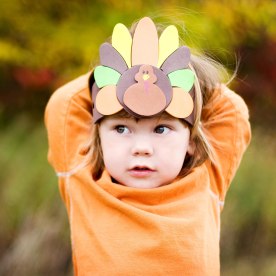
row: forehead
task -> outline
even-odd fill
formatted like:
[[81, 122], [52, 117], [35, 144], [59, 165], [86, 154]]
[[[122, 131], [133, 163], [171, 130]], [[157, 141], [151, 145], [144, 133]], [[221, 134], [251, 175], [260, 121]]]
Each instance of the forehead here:
[[164, 112], [158, 115], [148, 118], [137, 118], [124, 111], [123, 111], [116, 114], [108, 116], [105, 116], [104, 118], [101, 122], [108, 120], [120, 120], [140, 122], [141, 121], [153, 121], [157, 122], [165, 120], [168, 121], [179, 121], [183, 123], [184, 123], [184, 121], [180, 119], [178, 119], [170, 115], [166, 112]]

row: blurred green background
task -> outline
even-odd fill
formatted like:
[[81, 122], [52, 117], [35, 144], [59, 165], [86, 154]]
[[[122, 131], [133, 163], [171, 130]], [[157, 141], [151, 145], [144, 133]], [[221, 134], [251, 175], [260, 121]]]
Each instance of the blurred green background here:
[[235, 68], [237, 59], [240, 59], [238, 76], [230, 87], [242, 95], [249, 106], [253, 132], [252, 142], [228, 193], [222, 217], [221, 250], [221, 275], [276, 275], [276, 134], [276, 1], [264, 1], [242, 0], [236, 1], [200, 0], [196, 1], [150, 0], [121, 1], [111, 0], [96, 1], [80, 0], [54, 0], [40, 1], [18, 0], [2, 0], [0, 6], [0, 182], [0, 275], [72, 275], [72, 270], [69, 228], [65, 209], [59, 195], [56, 176], [47, 162], [47, 142], [43, 119], [44, 108], [52, 92], [61, 85], [86, 72], [97, 62], [98, 46], [111, 35], [114, 24], [121, 22], [128, 26], [133, 22], [146, 15], [151, 16], [155, 22], [177, 25], [185, 44], [198, 49], [226, 65], [231, 73]]

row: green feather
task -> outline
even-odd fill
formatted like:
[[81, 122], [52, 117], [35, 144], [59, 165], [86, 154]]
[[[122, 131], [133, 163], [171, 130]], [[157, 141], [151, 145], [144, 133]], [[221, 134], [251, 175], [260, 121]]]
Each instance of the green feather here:
[[120, 73], [113, 69], [105, 66], [97, 66], [95, 69], [94, 73], [95, 81], [98, 87], [101, 88], [108, 85], [116, 85], [121, 75]]
[[168, 74], [171, 84], [172, 87], [179, 87], [183, 89], [184, 91], [189, 92], [193, 85], [194, 84], [195, 76], [193, 71], [189, 69], [181, 69]]

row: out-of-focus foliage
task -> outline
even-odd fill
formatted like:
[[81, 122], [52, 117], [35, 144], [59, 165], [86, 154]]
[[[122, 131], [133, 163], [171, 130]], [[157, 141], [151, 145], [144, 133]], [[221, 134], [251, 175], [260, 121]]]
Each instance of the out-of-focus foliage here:
[[[253, 133], [253, 140], [249, 148], [244, 157], [243, 161], [227, 195], [225, 209], [222, 214], [222, 227], [221, 242], [222, 252], [221, 256], [225, 271], [231, 271], [231, 275], [274, 275], [276, 267], [276, 210], [275, 206], [276, 192], [276, 175], [275, 171], [276, 161], [276, 146], [275, 137], [264, 135], [263, 130], [255, 130]], [[237, 267], [243, 267], [243, 272], [237, 270]]]
[[127, 1], [103, 1], [71, 0], [67, 2], [60, 0], [37, 1], [21, 0], [13, 0], [11, 1], [3, 1], [0, 13], [0, 62], [30, 68], [49, 68], [60, 74], [75, 72], [81, 69], [86, 70], [91, 60], [95, 60], [98, 50], [98, 46], [111, 34], [114, 24], [121, 22], [127, 25], [145, 15], [149, 15], [161, 22], [178, 24], [185, 27], [185, 32], [187, 36], [183, 38], [192, 46], [213, 51], [217, 55], [221, 55], [225, 50], [230, 52], [246, 42], [248, 46], [258, 43], [262, 43], [263, 35], [273, 39], [276, 35], [276, 24], [272, 24], [276, 18], [276, 2], [264, 0], [260, 1], [219, 1], [215, 0], [203, 1], [147, 1], [146, 5], [143, 1], [136, 0], [134, 4]]
[[[129, 27], [133, 21], [150, 14], [156, 22], [161, 22], [167, 25], [172, 23], [178, 25], [184, 41], [188, 45], [208, 54], [221, 61], [233, 70], [235, 66], [235, 55], [241, 58], [240, 75], [241, 81], [235, 85], [237, 90], [243, 95], [252, 108], [253, 120], [261, 124], [265, 121], [271, 124], [276, 118], [267, 110], [276, 108], [276, 97], [274, 91], [276, 84], [276, 23], [276, 1], [260, 0], [221, 1], [215, 0], [201, 1], [151, 0], [146, 2], [139, 0], [135, 2], [107, 0], [100, 1], [72, 0], [65, 2], [61, 0], [33, 1], [27, 0], [2, 1], [0, 12], [0, 98], [1, 105], [11, 117], [15, 110], [11, 110], [11, 105], [20, 110], [41, 111], [42, 106], [36, 103], [45, 103], [51, 91], [66, 81], [88, 71], [98, 60], [98, 46], [111, 35], [113, 26], [118, 22], [122, 22]], [[36, 91], [40, 91], [39, 98]]]
[[1, 129], [0, 158], [0, 165], [1, 169], [0, 180], [0, 198], [1, 202], [0, 215], [0, 275], [63, 275], [70, 260], [70, 243], [68, 239], [68, 234], [69, 228], [66, 217], [65, 210], [60, 199], [58, 199], [58, 191], [55, 174], [47, 164], [47, 144], [46, 133], [43, 125], [34, 125], [30, 117], [26, 116], [22, 116], [6, 127]]
[[275, 154], [276, 84], [276, 1], [258, 0], [154, 0], [142, 1], [94, 0], [53, 0], [41, 1], [19, 0], [3, 0], [0, 5], [0, 157], [1, 174], [0, 199], [2, 205], [0, 212], [0, 275], [71, 275], [71, 266], [69, 228], [64, 208], [58, 194], [57, 180], [46, 159], [47, 147], [46, 135], [42, 121], [45, 105], [51, 94], [58, 86], [90, 70], [98, 61], [98, 48], [111, 34], [115, 23], [122, 22], [127, 26], [144, 16], [151, 16], [155, 22], [166, 25], [171, 24], [177, 25], [184, 43], [193, 48], [195, 52], [205, 53], [224, 64], [233, 71], [236, 65], [236, 57], [240, 59], [238, 76], [232, 84], [236, 91], [244, 97], [250, 108], [253, 127], [253, 141], [228, 194], [222, 218], [221, 254], [223, 275], [273, 275], [276, 270], [276, 246], [275, 242], [276, 228], [276, 215], [274, 206], [276, 175], [274, 171], [276, 164]]

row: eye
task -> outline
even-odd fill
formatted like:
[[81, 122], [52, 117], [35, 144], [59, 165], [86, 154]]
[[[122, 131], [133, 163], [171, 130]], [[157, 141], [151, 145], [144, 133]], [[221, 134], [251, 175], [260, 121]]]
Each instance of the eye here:
[[165, 126], [161, 125], [159, 126], [157, 126], [154, 130], [155, 133], [160, 134], [167, 134], [170, 130], [171, 129]]
[[125, 126], [123, 125], [119, 125], [115, 127], [116, 132], [120, 134], [126, 134], [130, 133], [129, 129]]

